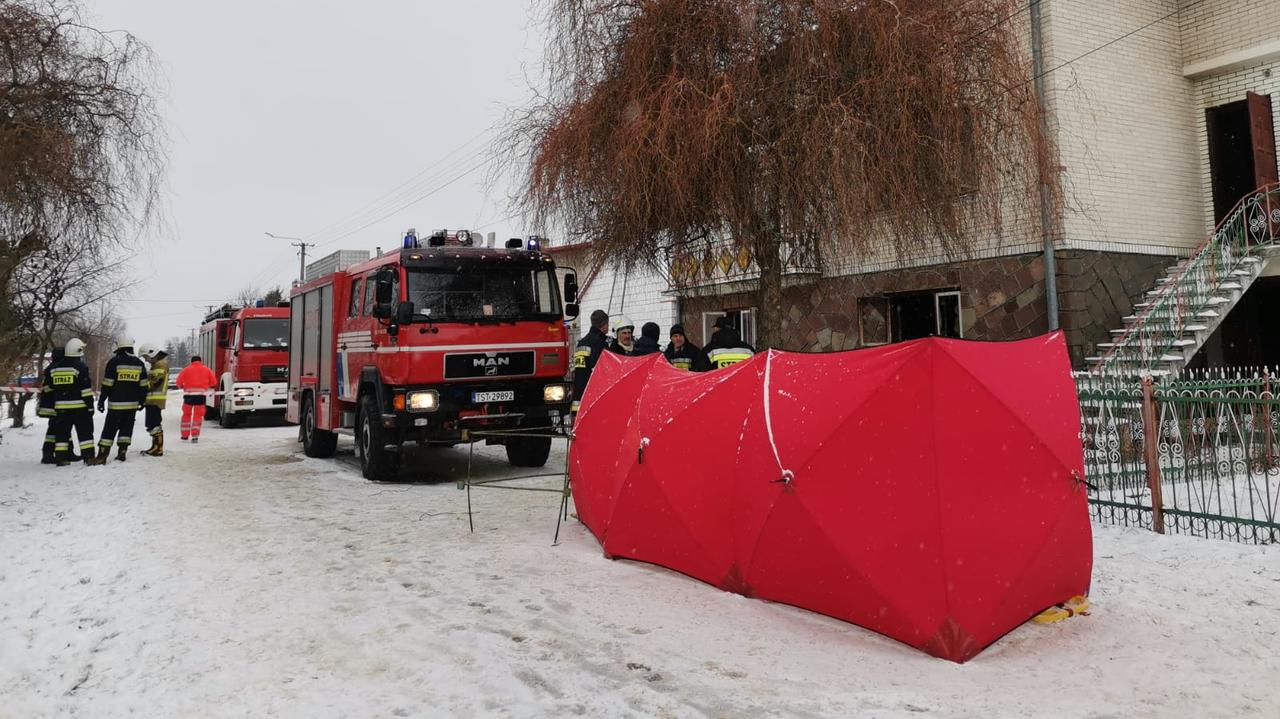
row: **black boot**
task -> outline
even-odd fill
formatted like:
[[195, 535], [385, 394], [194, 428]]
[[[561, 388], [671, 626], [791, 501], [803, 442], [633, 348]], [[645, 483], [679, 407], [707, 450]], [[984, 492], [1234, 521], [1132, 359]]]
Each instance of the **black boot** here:
[[128, 445], [120, 444], [118, 448], [116, 460], [122, 462], [126, 461], [126, 456], [128, 448]]
[[101, 462], [95, 461], [95, 452], [93, 448], [82, 449], [81, 456], [86, 466], [92, 466]]

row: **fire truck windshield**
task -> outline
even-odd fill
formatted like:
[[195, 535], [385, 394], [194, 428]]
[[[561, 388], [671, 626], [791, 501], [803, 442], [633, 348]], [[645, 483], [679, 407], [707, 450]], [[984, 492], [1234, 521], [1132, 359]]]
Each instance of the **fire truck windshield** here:
[[524, 319], [559, 319], [562, 315], [553, 272], [547, 269], [478, 267], [442, 269], [410, 269], [407, 273], [408, 299], [414, 303], [415, 318], [439, 321], [510, 321]]
[[289, 329], [289, 321], [285, 318], [256, 318], [244, 320], [243, 340], [242, 345], [243, 349], [288, 349]]

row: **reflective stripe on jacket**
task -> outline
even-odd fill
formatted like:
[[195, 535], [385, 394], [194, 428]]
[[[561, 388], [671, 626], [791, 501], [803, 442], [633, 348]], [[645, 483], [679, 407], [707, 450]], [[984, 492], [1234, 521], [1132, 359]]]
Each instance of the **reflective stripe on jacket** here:
[[212, 371], [201, 362], [195, 361], [183, 369], [177, 378], [177, 386], [186, 394], [208, 394], [216, 388], [218, 380]]

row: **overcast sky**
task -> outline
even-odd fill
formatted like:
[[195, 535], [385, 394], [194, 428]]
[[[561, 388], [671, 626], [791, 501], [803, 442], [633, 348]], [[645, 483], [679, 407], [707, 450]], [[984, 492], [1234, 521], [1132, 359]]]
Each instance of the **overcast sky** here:
[[[142, 283], [120, 310], [137, 341], [157, 343], [198, 326], [206, 306], [231, 298], [244, 286], [287, 286], [298, 274], [298, 259], [288, 240], [269, 239], [264, 232], [316, 241], [315, 257], [337, 250], [396, 247], [403, 229], [478, 228], [506, 237], [528, 234], [516, 221], [507, 220], [506, 187], [486, 190], [484, 162], [492, 129], [508, 108], [524, 100], [541, 54], [541, 35], [526, 0], [447, 2], [440, 0], [225, 0], [211, 4], [161, 0], [84, 0], [91, 22], [102, 28], [127, 30], [152, 46], [164, 72], [164, 113], [171, 136], [170, 170], [165, 198], [166, 230], [142, 246], [135, 273]], [[433, 192], [411, 206], [373, 223], [389, 211]]]

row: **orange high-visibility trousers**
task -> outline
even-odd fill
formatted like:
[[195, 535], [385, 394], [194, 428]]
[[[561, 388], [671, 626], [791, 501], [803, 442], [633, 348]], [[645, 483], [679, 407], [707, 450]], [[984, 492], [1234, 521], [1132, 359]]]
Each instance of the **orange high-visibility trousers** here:
[[206, 406], [203, 402], [199, 404], [191, 404], [183, 403], [182, 410], [180, 432], [182, 439], [187, 439], [190, 437], [199, 437], [206, 410]]

